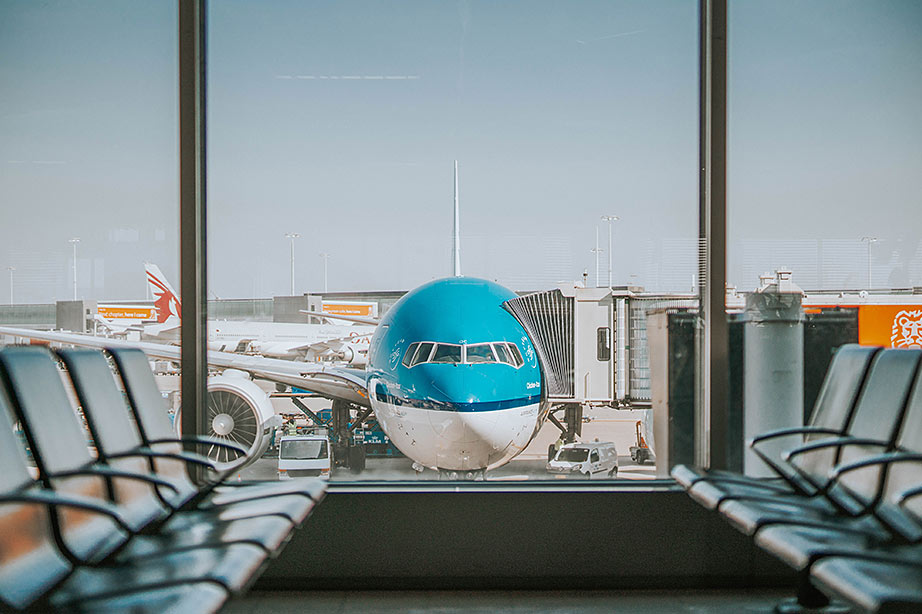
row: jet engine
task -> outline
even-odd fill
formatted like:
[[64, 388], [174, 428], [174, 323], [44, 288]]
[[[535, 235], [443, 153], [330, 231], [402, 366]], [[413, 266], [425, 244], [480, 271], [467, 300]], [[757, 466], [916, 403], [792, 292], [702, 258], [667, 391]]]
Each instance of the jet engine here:
[[342, 356], [342, 360], [350, 366], [355, 367], [365, 367], [367, 364], [367, 354], [368, 346], [362, 347], [355, 343], [351, 343], [344, 346], [341, 351]]
[[367, 364], [367, 356], [368, 346], [355, 343], [331, 343], [321, 348], [309, 348], [299, 359], [308, 362], [343, 363], [351, 367], [358, 368], [364, 368]]
[[[221, 375], [209, 378], [207, 386], [207, 407], [205, 417], [206, 435], [248, 448], [245, 466], [260, 458], [268, 447], [273, 429], [280, 425], [280, 419], [275, 413], [267, 394], [243, 372], [227, 369]], [[233, 450], [217, 446], [210, 446], [204, 453], [219, 466], [238, 463], [237, 455]], [[174, 420], [178, 430], [181, 421], [181, 408]]]

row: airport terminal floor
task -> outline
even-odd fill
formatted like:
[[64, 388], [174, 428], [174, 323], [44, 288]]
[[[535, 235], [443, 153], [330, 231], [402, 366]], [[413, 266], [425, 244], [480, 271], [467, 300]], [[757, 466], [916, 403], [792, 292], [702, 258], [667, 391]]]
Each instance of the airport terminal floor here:
[[639, 614], [706, 613], [713, 614], [768, 613], [788, 594], [783, 591], [767, 589], [741, 590], [711, 591], [413, 591], [322, 591], [302, 592], [297, 590], [276, 592], [253, 591], [244, 597], [230, 603], [221, 611], [225, 614], [249, 614], [264, 612], [276, 614], [396, 614], [400, 613], [477, 614], [561, 614], [634, 613]]

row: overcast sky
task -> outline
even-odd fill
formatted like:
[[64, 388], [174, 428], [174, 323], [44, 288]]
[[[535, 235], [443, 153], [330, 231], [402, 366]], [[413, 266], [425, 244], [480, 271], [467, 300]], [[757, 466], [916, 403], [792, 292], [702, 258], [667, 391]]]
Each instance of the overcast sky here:
[[[613, 281], [687, 292], [693, 284], [697, 227], [697, 3], [691, 0], [647, 2], [295, 2], [212, 1], [210, 5], [208, 97], [209, 290], [221, 298], [288, 294], [290, 245], [283, 234], [296, 231], [296, 292], [317, 291], [323, 283], [321, 252], [328, 253], [330, 290], [407, 289], [450, 272], [452, 160], [459, 160], [463, 273], [496, 279], [515, 289], [538, 289], [588, 274], [595, 284], [594, 233], [607, 250], [608, 228], [598, 217], [614, 214]], [[880, 239], [871, 246], [874, 285], [922, 285], [922, 36], [922, 3], [836, 0], [804, 2], [730, 2], [729, 265], [731, 282], [750, 290], [763, 269], [787, 264], [806, 287], [866, 286], [867, 236]], [[72, 296], [72, 238], [77, 236], [77, 295], [97, 299], [144, 298], [143, 261], [155, 261], [178, 283], [177, 71], [175, 2], [85, 0], [55, 1], [3, 0], [0, 7], [0, 273], [13, 266], [15, 301], [47, 302]], [[607, 280], [608, 253], [601, 254], [602, 282]], [[0, 301], [9, 300], [9, 283], [2, 283]]]

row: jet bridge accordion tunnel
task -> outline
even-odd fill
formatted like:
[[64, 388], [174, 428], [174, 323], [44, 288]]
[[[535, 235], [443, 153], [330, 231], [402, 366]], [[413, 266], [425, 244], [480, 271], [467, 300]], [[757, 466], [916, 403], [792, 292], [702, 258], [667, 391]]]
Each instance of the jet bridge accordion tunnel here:
[[614, 401], [613, 360], [613, 331], [611, 294], [607, 289], [585, 288], [559, 288], [554, 290], [524, 295], [505, 302], [504, 306], [524, 327], [534, 346], [542, 367], [544, 388], [551, 403], [559, 404], [588, 403], [610, 404]]
[[[562, 288], [529, 294], [505, 302], [504, 308], [520, 321], [534, 344], [545, 374], [545, 385], [550, 401], [557, 403], [585, 403], [647, 409], [652, 403], [648, 317], [655, 313], [694, 313], [697, 308], [697, 296], [689, 294], [657, 294], [636, 292], [629, 288]], [[857, 341], [858, 313], [855, 308], [826, 308], [818, 310], [810, 309], [805, 315], [805, 408], [809, 409], [824, 375], [830, 358], [819, 359], [821, 354], [828, 354], [829, 347]], [[731, 328], [741, 327], [737, 314], [729, 314]]]
[[544, 371], [546, 391], [551, 402], [557, 404], [583, 404], [635, 408], [650, 408], [650, 373], [647, 341], [646, 314], [653, 308], [694, 308], [698, 301], [693, 295], [641, 294], [630, 288], [603, 288], [561, 287], [553, 290], [529, 294], [507, 301], [503, 306], [523, 325], [536, 349]]

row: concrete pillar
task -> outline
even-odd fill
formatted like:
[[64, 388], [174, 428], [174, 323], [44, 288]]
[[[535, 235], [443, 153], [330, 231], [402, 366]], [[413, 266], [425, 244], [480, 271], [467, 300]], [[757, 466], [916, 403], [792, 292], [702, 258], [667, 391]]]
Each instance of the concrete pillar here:
[[[743, 427], [744, 441], [769, 430], [802, 425], [803, 421], [803, 329], [802, 290], [791, 281], [791, 270], [777, 270], [776, 276], [762, 276], [762, 287], [747, 296], [744, 317], [744, 366]], [[744, 454], [744, 474], [756, 476], [774, 475], [770, 469], [746, 447]], [[788, 439], [761, 447], [775, 457], [792, 446]]]

